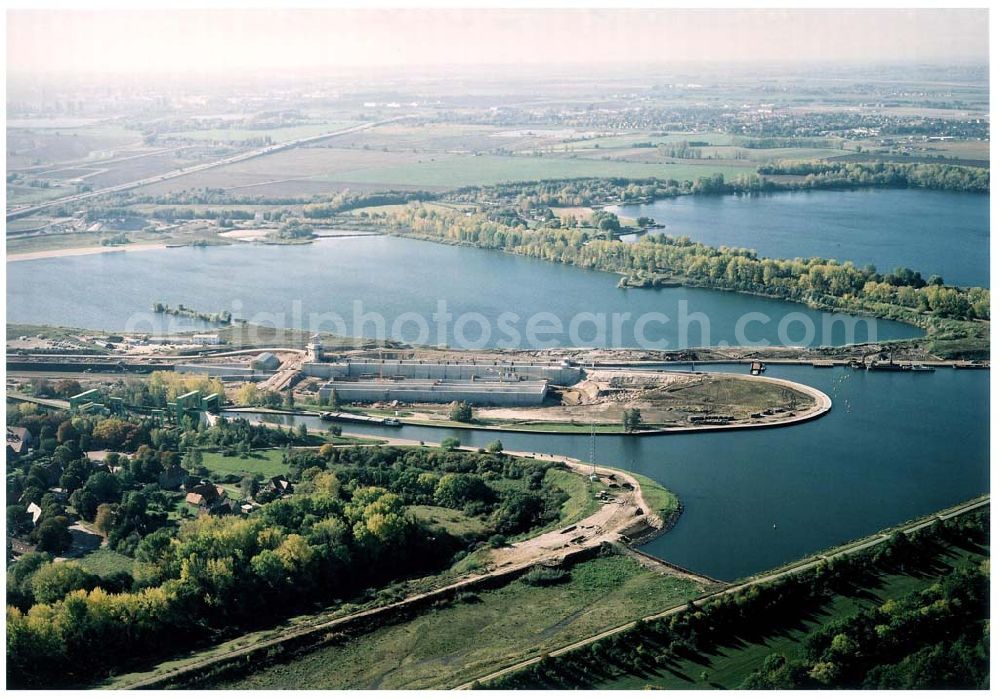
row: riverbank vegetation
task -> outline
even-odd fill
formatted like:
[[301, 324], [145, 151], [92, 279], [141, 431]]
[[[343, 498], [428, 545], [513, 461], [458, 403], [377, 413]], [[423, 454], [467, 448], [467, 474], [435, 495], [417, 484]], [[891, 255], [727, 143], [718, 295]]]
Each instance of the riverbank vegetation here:
[[737, 689], [979, 689], [988, 687], [988, 512], [981, 510], [907, 535], [896, 534], [886, 543], [849, 557], [833, 559], [812, 570], [716, 598], [667, 617], [641, 622], [631, 629], [539, 663], [495, 681], [490, 688], [629, 689], [652, 687], [671, 689], [716, 688]]
[[683, 238], [673, 238], [660, 234], [648, 234], [635, 244], [605, 239], [588, 231], [556, 224], [531, 227], [501, 223], [483, 214], [462, 213], [413, 205], [381, 215], [380, 221], [393, 233], [440, 242], [469, 245], [618, 273], [630, 278], [662, 274], [691, 285], [763, 295], [802, 302], [817, 308], [870, 314], [934, 328], [933, 319], [948, 319], [956, 323], [989, 320], [989, 290], [947, 286], [939, 276], [925, 278], [919, 273], [905, 268], [879, 274], [872, 265], [860, 268], [851, 263], [817, 258], [791, 260], [764, 258], [749, 250], [708, 246]]
[[[839, 189], [861, 187], [917, 188], [973, 192], [989, 192], [989, 168], [939, 164], [884, 162], [799, 161], [783, 160], [759, 166], [756, 170], [727, 178], [721, 173], [685, 180], [661, 178], [630, 178], [622, 177], [557, 179], [459, 188], [437, 198], [442, 200], [491, 207], [511, 207], [523, 213], [550, 207], [600, 207], [612, 204], [650, 203], [657, 199], [689, 195], [745, 194], [822, 188]], [[430, 197], [414, 197], [411, 201], [427, 201]]]
[[866, 187], [917, 188], [965, 192], [989, 193], [989, 168], [920, 163], [817, 161], [780, 161], [775, 164], [762, 165], [757, 172], [765, 176], [794, 176], [803, 178], [781, 182], [780, 188], [804, 189]]

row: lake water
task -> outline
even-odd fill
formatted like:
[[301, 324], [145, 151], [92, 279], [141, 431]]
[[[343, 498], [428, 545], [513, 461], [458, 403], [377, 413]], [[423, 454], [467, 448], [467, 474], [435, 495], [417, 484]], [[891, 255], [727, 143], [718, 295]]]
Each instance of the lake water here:
[[[872, 373], [845, 368], [815, 369], [810, 367], [769, 365], [767, 375], [799, 381], [825, 391], [834, 401], [832, 412], [817, 420], [784, 428], [638, 437], [606, 435], [597, 437], [597, 461], [648, 475], [678, 494], [686, 508], [675, 529], [642, 547], [648, 552], [685, 567], [727, 581], [775, 567], [817, 551], [938, 510], [989, 491], [988, 394], [989, 372], [940, 369], [933, 373]], [[465, 445], [480, 446], [499, 438], [507, 449], [559, 454], [589, 460], [590, 435], [530, 434], [414, 427], [378, 428], [351, 424], [346, 431], [438, 442], [454, 435]], [[286, 425], [301, 420], [315, 427], [326, 426], [316, 418], [264, 416]], [[746, 371], [746, 367], [722, 365], [703, 368], [719, 371]]]
[[8, 263], [7, 322], [146, 332], [170, 332], [205, 326], [190, 319], [151, 313], [154, 301], [212, 313], [222, 310], [263, 325], [321, 330], [352, 337], [389, 338], [429, 345], [445, 344], [468, 349], [498, 347], [619, 346], [659, 349], [742, 344], [831, 345], [919, 336], [923, 331], [902, 323], [821, 313], [786, 301], [704, 289], [617, 289], [618, 276], [499, 252], [387, 237], [323, 239], [308, 245], [272, 246], [249, 244], [201, 248], [193, 247], [61, 257]]
[[672, 236], [685, 236], [708, 245], [752, 248], [763, 256], [783, 258], [819, 257], [853, 261], [858, 267], [873, 263], [881, 273], [903, 266], [922, 272], [925, 279], [939, 273], [948, 284], [989, 287], [989, 196], [984, 194], [915, 190], [868, 189], [847, 191], [800, 191], [751, 196], [689, 196], [659, 200], [649, 205], [614, 207], [614, 211], [627, 217], [650, 216], [667, 228], [662, 232]]
[[[151, 315], [152, 303], [182, 304], [206, 313], [224, 310], [262, 324], [325, 330], [339, 334], [468, 347], [541, 346], [651, 346], [668, 349], [702, 345], [763, 343], [826, 344], [919, 336], [918, 328], [880, 320], [874, 330], [783, 301], [701, 289], [617, 289], [617, 276], [488, 251], [382, 237], [324, 240], [304, 246], [236, 246], [103, 254], [8, 263], [7, 322], [143, 331], [199, 327], [188, 319]], [[834, 410], [820, 420], [781, 429], [642, 437], [600, 436], [597, 461], [645, 473], [678, 493], [687, 509], [674, 531], [646, 545], [646, 549], [675, 563], [725, 580], [747, 575], [988, 491], [988, 372], [941, 370], [928, 374], [876, 373], [772, 365], [768, 374], [813, 385], [834, 397]], [[752, 198], [686, 198], [657, 203], [647, 211], [679, 233], [673, 211], [688, 211], [695, 221], [713, 222], [727, 238], [708, 242], [752, 246], [752, 240], [730, 236], [753, 227], [719, 224], [720, 214], [737, 223], [757, 221], [759, 231], [784, 230], [789, 249], [765, 254], [835, 256], [889, 267], [907, 265], [954, 283], [982, 283], [989, 239], [980, 224], [964, 227], [968, 217], [975, 219], [986, 198], [945, 193], [881, 191], [877, 192], [815, 192]], [[451, 435], [477, 447], [499, 437], [508, 448], [589, 458], [589, 436], [502, 433], [406, 427], [384, 430], [405, 437], [436, 442]], [[841, 246], [841, 252], [812, 251], [810, 241]], [[380, 429], [352, 426], [350, 431], [379, 433]], [[922, 228], [918, 219], [929, 218], [940, 223]], [[876, 227], [858, 220], [884, 220]]]

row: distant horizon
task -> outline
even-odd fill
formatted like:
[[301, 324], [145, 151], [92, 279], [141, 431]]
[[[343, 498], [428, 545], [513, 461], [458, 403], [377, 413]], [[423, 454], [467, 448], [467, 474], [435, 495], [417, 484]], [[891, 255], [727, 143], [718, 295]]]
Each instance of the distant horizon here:
[[659, 66], [843, 65], [986, 66], [989, 60], [988, 11], [984, 9], [837, 9], [833, 10], [741, 9], [680, 10], [676, 9], [380, 9], [194, 10], [10, 10], [7, 14], [7, 75], [74, 76], [101, 75], [245, 75], [259, 72], [393, 70], [415, 73], [472, 71], [493, 68], [523, 69], [543, 65], [555, 68], [653, 69]]
[[[899, 69], [930, 72], [984, 70], [982, 80], [988, 83], [990, 62], [971, 59], [965, 61], [925, 60], [848, 61], [837, 59], [819, 59], [812, 61], [769, 59], [750, 59], [738, 64], [722, 61], [698, 60], [674, 60], [658, 63], [525, 62], [520, 64], [484, 64], [449, 66], [442, 65], [407, 67], [392, 65], [288, 67], [270, 69], [254, 68], [208, 70], [196, 72], [164, 69], [155, 72], [103, 71], [71, 69], [20, 70], [7, 67], [7, 85], [22, 87], [23, 82], [41, 81], [51, 84], [100, 80], [112, 84], [126, 84], [155, 78], [170, 83], [227, 81], [233, 83], [271, 81], [359, 80], [368, 77], [379, 79], [420, 80], [474, 79], [489, 82], [542, 82], [561, 78], [580, 79], [600, 79], [619, 78], [624, 72], [636, 80], [663, 80], [698, 77], [710, 80], [749, 78], [751, 71], [764, 71], [752, 77], [771, 81], [785, 74], [793, 74], [821, 82], [839, 82], [847, 80], [864, 80], [868, 82], [907, 82], [909, 78], [881, 78], [871, 74], [884, 70]], [[538, 67], [547, 67], [548, 73], [542, 77], [537, 74]], [[829, 71], [822, 75], [808, 75], [817, 70]], [[937, 81], [923, 77], [919, 81], [933, 83]]]

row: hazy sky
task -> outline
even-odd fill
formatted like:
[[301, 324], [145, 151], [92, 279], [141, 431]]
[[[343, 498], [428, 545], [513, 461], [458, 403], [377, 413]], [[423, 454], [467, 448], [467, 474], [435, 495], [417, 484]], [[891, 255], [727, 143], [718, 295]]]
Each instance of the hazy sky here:
[[370, 10], [173, 10], [126, 11], [14, 10], [7, 13], [7, 63], [9, 71], [205, 72], [343, 66], [424, 66], [530, 63], [668, 63], [674, 61], [818, 60], [871, 61], [987, 62], [988, 58], [988, 16], [986, 10], [633, 10]]

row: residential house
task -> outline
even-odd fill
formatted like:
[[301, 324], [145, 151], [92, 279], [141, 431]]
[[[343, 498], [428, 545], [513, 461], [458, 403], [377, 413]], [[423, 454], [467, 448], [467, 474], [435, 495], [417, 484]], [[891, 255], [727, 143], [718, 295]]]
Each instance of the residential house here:
[[42, 515], [42, 510], [40, 506], [34, 502], [31, 502], [26, 509], [27, 513], [31, 514], [32, 518], [32, 524], [37, 525], [39, 520]]
[[294, 485], [282, 475], [271, 478], [270, 481], [269, 486], [277, 495], [282, 496], [294, 493]]
[[27, 453], [31, 449], [35, 446], [35, 441], [33, 436], [27, 428], [21, 427], [6, 427], [6, 451], [8, 460]]

